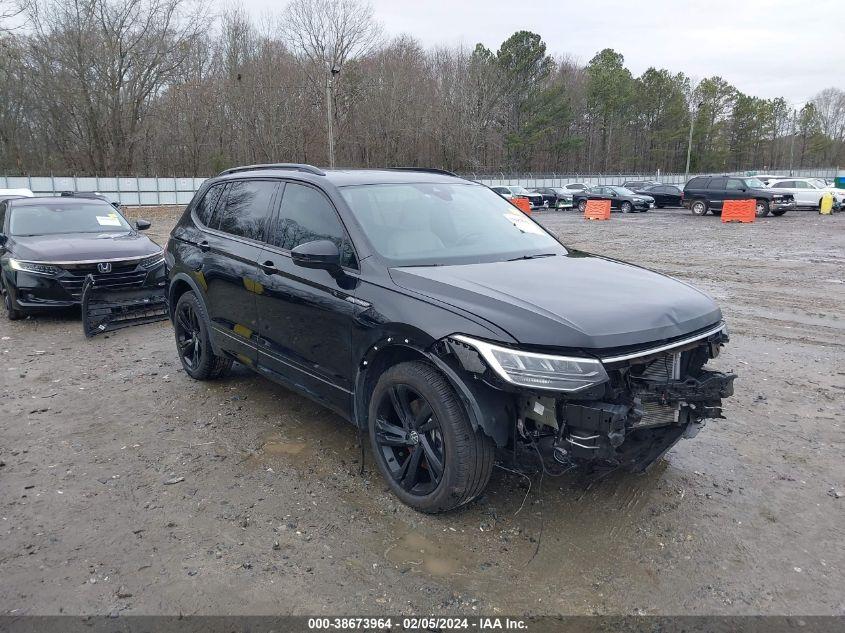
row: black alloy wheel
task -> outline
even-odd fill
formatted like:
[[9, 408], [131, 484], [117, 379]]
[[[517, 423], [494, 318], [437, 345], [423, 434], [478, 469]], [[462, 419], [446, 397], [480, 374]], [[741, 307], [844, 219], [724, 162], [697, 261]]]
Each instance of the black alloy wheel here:
[[623, 201], [620, 208], [623, 214], [624, 213], [629, 213], [632, 211], [633, 207], [632, 208], [632, 203], [628, 201]]
[[444, 471], [444, 441], [441, 425], [431, 406], [425, 398], [409, 384], [394, 383], [387, 390], [379, 404], [375, 427], [375, 442], [394, 481], [409, 493], [418, 496], [429, 494], [440, 484]]
[[215, 355], [212, 348], [207, 325], [208, 321], [204, 305], [192, 290], [180, 296], [175, 308], [173, 319], [175, 336], [179, 358], [187, 374], [193, 378], [199, 380], [216, 379], [232, 366], [232, 359]]
[[196, 371], [200, 364], [203, 352], [203, 342], [198, 317], [191, 302], [184, 302], [177, 306], [174, 325], [179, 355], [187, 370]]
[[494, 443], [480, 428], [473, 428], [464, 406], [457, 396], [449, 380], [435, 367], [425, 362], [413, 361], [394, 365], [381, 374], [371, 395], [368, 410], [370, 443], [378, 468], [391, 490], [402, 502], [419, 511], [433, 513], [451, 510], [471, 501], [481, 494], [491, 475], [494, 458]]

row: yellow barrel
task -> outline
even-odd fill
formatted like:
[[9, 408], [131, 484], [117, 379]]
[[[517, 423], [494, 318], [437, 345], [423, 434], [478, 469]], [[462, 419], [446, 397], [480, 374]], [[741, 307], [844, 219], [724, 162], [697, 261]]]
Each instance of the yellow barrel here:
[[834, 197], [832, 193], [826, 191], [822, 197], [819, 209], [819, 214], [831, 214], [833, 206], [834, 201]]

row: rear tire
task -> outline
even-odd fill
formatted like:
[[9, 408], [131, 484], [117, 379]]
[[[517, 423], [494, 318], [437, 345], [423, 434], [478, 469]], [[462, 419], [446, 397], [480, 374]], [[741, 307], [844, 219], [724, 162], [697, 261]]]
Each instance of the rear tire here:
[[756, 200], [756, 206], [755, 211], [756, 217], [764, 217], [769, 215], [770, 209], [769, 202], [766, 200]]
[[582, 200], [578, 202], [578, 209], [580, 213], [584, 213], [586, 209], [587, 202], [586, 200]]
[[[379, 379], [370, 399], [368, 415], [371, 445], [378, 468], [393, 493], [404, 503], [421, 512], [436, 513], [454, 509], [475, 499], [486, 487], [492, 471], [494, 456], [493, 441], [480, 430], [473, 429], [466, 412], [445, 376], [431, 365], [417, 361], [398, 364], [385, 371]], [[397, 413], [401, 408], [406, 414]]]
[[708, 206], [706, 202], [702, 200], [696, 200], [691, 203], [690, 209], [693, 215], [702, 216], [706, 214], [708, 210]]
[[181, 295], [174, 310], [174, 329], [178, 354], [183, 367], [188, 375], [197, 380], [212, 380], [220, 377], [232, 366], [232, 359], [216, 355], [211, 345], [208, 326], [209, 320], [205, 306], [192, 290]]

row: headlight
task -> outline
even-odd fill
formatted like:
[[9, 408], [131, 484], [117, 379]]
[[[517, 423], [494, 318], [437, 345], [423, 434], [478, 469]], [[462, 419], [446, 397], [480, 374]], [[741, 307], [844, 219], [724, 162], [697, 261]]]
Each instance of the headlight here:
[[14, 270], [46, 275], [58, 275], [62, 270], [56, 266], [47, 264], [28, 262], [10, 258], [9, 261], [10, 267]]
[[144, 268], [148, 269], [153, 268], [157, 266], [164, 261], [164, 255], [163, 251], [156, 254], [141, 260], [140, 265]]
[[600, 361], [591, 358], [557, 356], [516, 350], [495, 345], [462, 335], [457, 335], [452, 338], [475, 348], [494, 371], [507, 382], [519, 386], [569, 392], [575, 392], [608, 381], [608, 376]]

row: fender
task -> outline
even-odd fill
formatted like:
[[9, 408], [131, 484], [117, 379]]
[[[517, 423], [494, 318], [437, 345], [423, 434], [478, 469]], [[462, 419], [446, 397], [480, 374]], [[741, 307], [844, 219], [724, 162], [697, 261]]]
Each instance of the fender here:
[[368, 416], [369, 403], [365, 397], [369, 392], [367, 381], [370, 368], [380, 355], [392, 352], [411, 359], [422, 357], [439, 369], [451, 384], [463, 405], [474, 430], [481, 428], [484, 433], [493, 439], [498, 447], [504, 447], [508, 442], [516, 416], [514, 400], [512, 394], [499, 391], [471, 378], [434, 351], [434, 345], [424, 347], [410, 338], [390, 336], [382, 339], [370, 347], [359, 364], [356, 374], [353, 419], [356, 425], [361, 429], [367, 428], [369, 423]]

